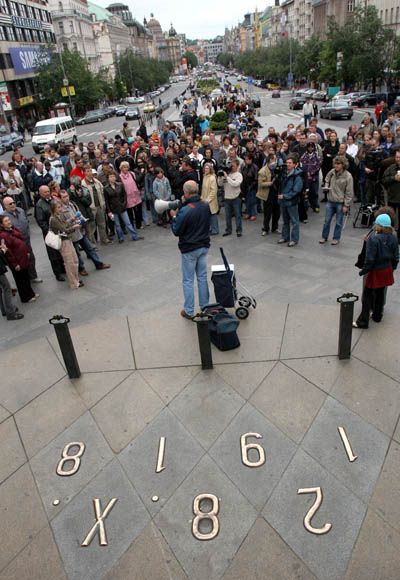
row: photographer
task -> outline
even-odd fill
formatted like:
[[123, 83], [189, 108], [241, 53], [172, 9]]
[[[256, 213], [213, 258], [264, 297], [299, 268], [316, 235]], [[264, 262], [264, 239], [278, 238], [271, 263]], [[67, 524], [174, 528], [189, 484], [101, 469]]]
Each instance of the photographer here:
[[175, 236], [179, 237], [178, 245], [182, 256], [181, 266], [182, 270], [182, 279], [184, 299], [184, 308], [181, 312], [181, 316], [192, 321], [194, 314], [194, 275], [196, 271], [200, 309], [203, 309], [209, 303], [209, 294], [207, 278], [207, 257], [210, 244], [210, 206], [199, 198], [198, 185], [195, 181], [191, 180], [184, 183], [183, 190], [183, 203], [179, 210], [169, 210], [172, 221], [171, 228]]
[[242, 237], [241, 200], [240, 196], [241, 190], [241, 186], [243, 179], [242, 175], [239, 170], [239, 164], [237, 160], [232, 159], [229, 175], [225, 170], [222, 169], [218, 171], [218, 185], [222, 185], [224, 190], [224, 203], [225, 211], [226, 227], [223, 238], [232, 234], [232, 215], [234, 214], [235, 218], [237, 237]]

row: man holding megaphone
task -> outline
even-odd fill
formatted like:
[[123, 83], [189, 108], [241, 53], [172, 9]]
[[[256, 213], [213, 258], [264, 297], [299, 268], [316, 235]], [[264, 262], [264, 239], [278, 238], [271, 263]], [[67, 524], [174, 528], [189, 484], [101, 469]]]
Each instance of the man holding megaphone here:
[[[181, 316], [191, 320], [195, 314], [194, 307], [194, 276], [196, 272], [200, 307], [202, 309], [209, 303], [209, 292], [207, 278], [207, 257], [210, 244], [210, 212], [209, 205], [200, 199], [198, 185], [195, 181], [189, 180], [183, 184], [183, 197], [179, 209], [170, 209], [170, 215], [172, 219], [171, 227], [174, 235], [179, 237], [178, 245], [182, 256], [182, 279], [184, 299], [184, 308], [181, 312]], [[176, 202], [165, 202], [169, 204]]]

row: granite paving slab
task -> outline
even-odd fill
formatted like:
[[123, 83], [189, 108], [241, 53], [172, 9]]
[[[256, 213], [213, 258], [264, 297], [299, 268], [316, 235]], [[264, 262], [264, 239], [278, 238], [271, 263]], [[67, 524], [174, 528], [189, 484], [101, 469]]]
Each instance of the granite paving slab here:
[[2, 532], [0, 546], [0, 571], [11, 562], [16, 555], [25, 547], [40, 530], [46, 526], [47, 521], [36, 486], [28, 465], [26, 463], [0, 486], [0, 515]]
[[279, 362], [254, 393], [249, 401], [254, 407], [260, 411], [275, 425], [296, 442], [299, 443], [308, 429], [314, 418], [324, 401], [326, 396], [322, 391], [283, 364]]
[[1, 381], [0, 392], [0, 403], [10, 412], [14, 413], [63, 377], [66, 373], [53, 350], [45, 339], [39, 339], [12, 349], [0, 352], [0, 369], [7, 369], [7, 380]]
[[225, 428], [244, 403], [243, 399], [213, 370], [200, 372], [190, 383], [181, 394], [174, 399], [169, 407], [187, 429], [205, 449], [209, 448]]
[[27, 460], [25, 452], [13, 418], [10, 417], [0, 424], [0, 484], [26, 462]]
[[2, 422], [10, 416], [10, 414], [5, 408], [0, 405], [0, 423]]
[[293, 359], [285, 360], [285, 364], [307, 380], [317, 386], [328, 394], [332, 388], [342, 369], [348, 364], [348, 360], [339, 360], [337, 356], [333, 357], [316, 357], [300, 359]]
[[[60, 512], [89, 481], [112, 459], [113, 455], [107, 442], [88, 411], [52, 441], [29, 461], [46, 511], [50, 519]], [[73, 476], [59, 476], [56, 471], [64, 449], [70, 442], [82, 442], [86, 446], [80, 462], [78, 471]], [[68, 471], [74, 467], [73, 461], [69, 461], [60, 467]], [[68, 451], [67, 455], [72, 455], [79, 449], [75, 446]], [[56, 506], [52, 505], [54, 500], [59, 500], [60, 504]]]
[[79, 379], [71, 379], [70, 382], [84, 402], [87, 407], [90, 408], [122, 382], [126, 378], [134, 371], [109, 371], [111, 372], [87, 373], [83, 373]]
[[98, 425], [115, 453], [121, 451], [133, 438], [140, 433], [163, 408], [164, 404], [158, 396], [149, 386], [139, 373], [135, 371], [117, 387], [92, 408], [92, 413]]
[[[131, 481], [140, 495], [142, 500], [152, 517], [159, 511], [200, 459], [204, 452], [201, 446], [183, 426], [169, 409], [165, 408], [119, 455], [119, 459]], [[160, 437], [164, 437], [164, 452], [160, 454], [161, 461], [159, 467], [162, 470], [156, 473], [160, 448]], [[156, 502], [152, 501], [153, 496], [160, 498]]]
[[219, 364], [214, 367], [218, 374], [246, 400], [252, 395], [254, 391], [273, 368], [276, 363], [271, 361], [269, 362], [253, 362], [242, 364]]
[[184, 367], [153, 369], [140, 370], [140, 374], [145, 380], [164, 402], [165, 404], [169, 404], [172, 399], [183, 390], [190, 381], [199, 373], [200, 367], [195, 366], [191, 367]]
[[[390, 441], [388, 437], [354, 413], [332, 398], [328, 397], [302, 442], [302, 447], [322, 465], [364, 502], [368, 502], [380, 473]], [[356, 459], [350, 462], [343, 443], [338, 431], [338, 427], [344, 428]]]
[[12, 561], [0, 574], [1, 580], [67, 580], [61, 559], [50, 527], [46, 525], [33, 539]]
[[[74, 501], [64, 508], [51, 523], [55, 537], [69, 580], [96, 580], [110, 570], [148, 523], [150, 518], [141, 501], [118, 462], [114, 460], [107, 466], [75, 497]], [[102, 514], [112, 498], [118, 499], [104, 521], [108, 546], [100, 545], [98, 530], [90, 543], [85, 547], [81, 545], [96, 522], [93, 501], [96, 498], [101, 500]]]
[[[257, 514], [251, 505], [209, 457], [204, 457], [186, 479], [155, 518], [155, 522], [190, 580], [219, 580], [254, 522]], [[219, 500], [219, 534], [211, 541], [204, 541], [196, 539], [192, 534], [193, 506], [193, 501], [198, 495], [203, 493], [214, 494]], [[203, 528], [200, 524], [201, 534], [210, 532], [211, 525]], [[211, 508], [205, 507], [200, 508], [206, 511]]]
[[[223, 470], [252, 505], [259, 511], [263, 507], [296, 451], [296, 446], [291, 440], [272, 424], [250, 404], [246, 404], [235, 417], [209, 451], [214, 460]], [[250, 450], [244, 453], [245, 460], [256, 463], [263, 459], [260, 454], [264, 453], [265, 463], [257, 467], [249, 467], [243, 463], [241, 447], [241, 436], [247, 433], [257, 433], [261, 438], [251, 436], [243, 440], [244, 445], [256, 443], [262, 447], [264, 451]]]
[[368, 512], [360, 532], [345, 579], [346, 580], [356, 580], [360, 579], [365, 580], [398, 580], [400, 568], [400, 534], [384, 521], [376, 514], [372, 510], [368, 510]]
[[359, 415], [385, 433], [391, 436], [398, 420], [400, 411], [400, 391], [399, 384], [387, 376], [353, 357], [343, 368], [331, 391], [331, 395], [351, 410]]
[[302, 561], [290, 548], [264, 519], [260, 517], [256, 521], [224, 576], [222, 580], [269, 580], [315, 580], [315, 576], [309, 571]]
[[68, 378], [63, 378], [58, 383], [25, 406], [25, 407], [16, 413], [15, 417], [28, 457], [32, 457], [46, 445], [56, 436], [70, 425], [80, 416], [86, 411], [86, 407], [74, 388], [71, 384]]
[[149, 523], [118, 562], [103, 579], [106, 580], [188, 580], [177, 560], [162, 535], [153, 523]]
[[[306, 453], [299, 450], [290, 464], [266, 505], [263, 511], [265, 519], [320, 580], [340, 580], [345, 572], [366, 511], [366, 505]], [[322, 487], [323, 499], [322, 504], [312, 520], [313, 526], [320, 528], [330, 522], [332, 526], [330, 531], [323, 535], [316, 535], [306, 530], [303, 524], [304, 518], [315, 501], [316, 494], [298, 495], [297, 490], [318, 487]]]
[[[114, 318], [106, 320], [102, 320], [83, 325], [78, 325], [74, 323], [70, 325], [70, 330], [81, 372], [119, 371], [130, 369], [134, 369], [135, 367], [131, 346], [130, 335], [126, 318]], [[51, 335], [49, 339], [61, 361], [62, 359], [55, 335]]]
[[400, 533], [400, 446], [396, 442], [392, 441], [380, 476], [375, 488], [374, 494], [371, 500], [370, 505], [383, 519]]

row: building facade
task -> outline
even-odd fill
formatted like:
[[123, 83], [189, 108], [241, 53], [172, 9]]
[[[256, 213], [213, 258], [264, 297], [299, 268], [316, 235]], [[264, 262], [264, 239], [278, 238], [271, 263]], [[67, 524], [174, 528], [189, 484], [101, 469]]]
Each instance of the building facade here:
[[96, 46], [96, 50], [99, 60], [99, 67], [107, 68], [110, 79], [115, 77], [115, 58], [132, 47], [131, 40], [131, 36], [129, 30], [120, 17], [99, 6], [89, 2], [88, 5], [92, 20], [92, 26], [94, 34]]
[[0, 0], [0, 114], [2, 118], [2, 124], [16, 117], [24, 123], [34, 120], [37, 116], [39, 100], [34, 81], [35, 69], [38, 59], [47, 58], [46, 46], [56, 42], [49, 8], [46, 1], [34, 1], [28, 0], [22, 1]]
[[88, 60], [90, 69], [94, 72], [98, 71], [100, 64], [100, 59], [97, 53], [96, 44], [88, 2], [85, 0], [49, 0], [49, 7], [51, 12], [57, 43], [60, 49], [79, 52], [84, 58]]
[[222, 53], [223, 51], [223, 45], [222, 38], [212, 41], [207, 43], [204, 47], [205, 53], [205, 57], [207, 62], [216, 62], [216, 61], [218, 54]]
[[132, 14], [127, 5], [120, 3], [113, 3], [107, 7], [107, 10], [113, 14], [119, 17], [128, 29], [131, 37], [131, 45], [135, 54], [148, 58], [157, 58], [157, 47], [150, 30], [133, 18]]

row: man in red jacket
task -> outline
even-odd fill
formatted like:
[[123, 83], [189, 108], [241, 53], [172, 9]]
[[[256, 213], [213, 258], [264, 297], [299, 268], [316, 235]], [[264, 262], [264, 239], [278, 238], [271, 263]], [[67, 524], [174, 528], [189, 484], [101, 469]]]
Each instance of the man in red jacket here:
[[70, 180], [73, 176], [77, 176], [81, 178], [81, 180], [85, 179], [85, 173], [83, 169], [84, 164], [82, 159], [78, 159], [75, 166], [72, 170], [70, 174]]

